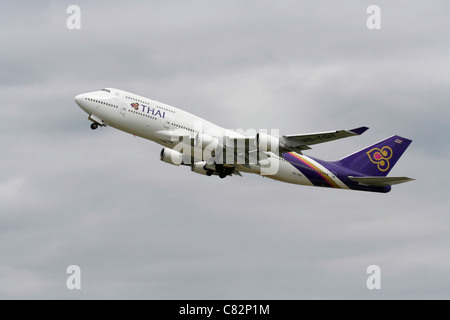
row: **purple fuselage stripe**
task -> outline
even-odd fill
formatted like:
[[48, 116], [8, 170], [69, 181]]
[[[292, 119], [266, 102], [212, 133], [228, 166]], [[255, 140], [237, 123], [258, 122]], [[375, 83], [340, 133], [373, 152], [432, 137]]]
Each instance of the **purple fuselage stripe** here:
[[[344, 167], [334, 162], [330, 162], [310, 157], [309, 157], [324, 167], [337, 177], [341, 181], [351, 189], [356, 190], [379, 192], [385, 193], [391, 190], [390, 186], [383, 187], [359, 185], [359, 184], [349, 179], [348, 176], [361, 176], [361, 174], [353, 170]], [[288, 153], [283, 153], [282, 156], [285, 160], [289, 162], [299, 171], [306, 177], [309, 179], [314, 186], [331, 187], [327, 181], [319, 174], [315, 170], [311, 168], [294, 156]]]
[[289, 162], [299, 171], [309, 179], [314, 186], [320, 186], [331, 187], [328, 181], [325, 179], [318, 173], [312, 168], [307, 165], [297, 158], [289, 153], [285, 153], [281, 155], [283, 156], [282, 157]]

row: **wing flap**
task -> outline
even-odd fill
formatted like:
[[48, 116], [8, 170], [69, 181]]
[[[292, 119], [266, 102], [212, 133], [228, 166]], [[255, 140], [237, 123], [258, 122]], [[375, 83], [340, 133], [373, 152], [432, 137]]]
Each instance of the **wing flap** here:
[[407, 182], [415, 180], [415, 179], [410, 178], [406, 177], [386, 177], [378, 176], [358, 177], [348, 176], [349, 179], [353, 181], [357, 182], [363, 185], [376, 186], [388, 186]]

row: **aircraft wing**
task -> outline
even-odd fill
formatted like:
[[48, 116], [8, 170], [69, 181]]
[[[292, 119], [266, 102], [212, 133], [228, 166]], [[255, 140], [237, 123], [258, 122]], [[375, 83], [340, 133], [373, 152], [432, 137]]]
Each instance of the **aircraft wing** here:
[[305, 150], [310, 149], [309, 145], [312, 145], [331, 141], [352, 136], [360, 135], [370, 128], [364, 126], [349, 130], [343, 130], [331, 131], [315, 133], [307, 134], [289, 135], [285, 135], [280, 138], [280, 141], [285, 145], [296, 149]]
[[348, 178], [353, 181], [357, 182], [364, 185], [375, 186], [388, 186], [396, 184], [398, 184], [415, 180], [415, 179], [410, 178], [406, 177], [390, 177], [376, 176], [370, 177], [372, 176], [364, 177], [357, 177], [349, 176]]
[[[311, 149], [309, 145], [317, 144], [331, 141], [348, 137], [360, 135], [370, 128], [364, 126], [349, 130], [342, 130], [305, 134], [284, 135], [279, 138], [280, 144], [280, 151], [283, 152], [295, 151], [301, 153], [301, 151]], [[249, 153], [256, 152], [256, 137], [227, 137], [225, 147], [227, 154], [244, 155], [243, 157], [248, 161]]]
[[172, 142], [180, 142], [184, 140], [185, 139], [194, 139], [194, 138], [191, 134], [181, 130], [161, 130], [154, 133], [159, 137], [159, 138], [165, 141]]

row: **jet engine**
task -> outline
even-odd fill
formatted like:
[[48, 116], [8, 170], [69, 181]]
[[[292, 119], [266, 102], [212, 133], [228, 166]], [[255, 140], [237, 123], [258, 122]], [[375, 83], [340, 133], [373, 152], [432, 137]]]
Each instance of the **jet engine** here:
[[192, 164], [191, 167], [191, 171], [204, 175], [208, 175], [208, 176], [212, 175], [213, 171], [209, 169], [206, 168], [206, 161], [200, 161], [202, 162], [197, 162]]
[[182, 162], [183, 158], [183, 154], [177, 151], [168, 148], [164, 148], [161, 150], [160, 157], [161, 161], [174, 165], [178, 166], [183, 163]]
[[207, 164], [206, 161], [200, 161], [202, 162], [197, 162], [191, 165], [191, 171], [201, 174], [209, 176], [213, 175], [219, 175], [219, 177], [223, 179], [227, 176], [232, 174], [234, 170], [234, 168], [228, 168], [223, 166], [225, 165], [221, 164]]

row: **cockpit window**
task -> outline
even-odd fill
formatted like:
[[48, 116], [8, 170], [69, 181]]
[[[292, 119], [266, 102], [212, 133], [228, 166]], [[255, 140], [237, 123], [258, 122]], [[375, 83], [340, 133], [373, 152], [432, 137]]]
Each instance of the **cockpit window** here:
[[110, 90], [108, 89], [103, 89], [100, 91], [105, 91], [109, 93], [110, 93]]

